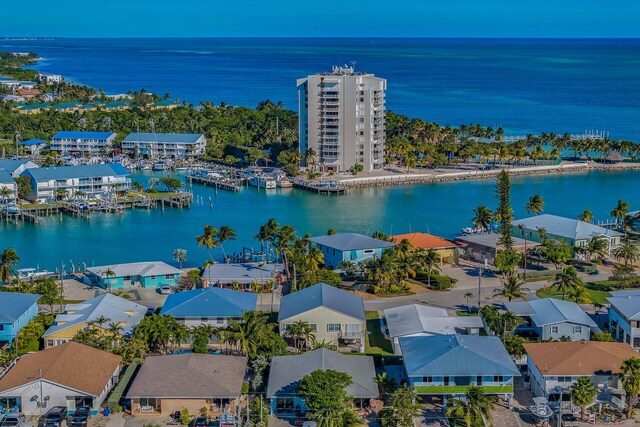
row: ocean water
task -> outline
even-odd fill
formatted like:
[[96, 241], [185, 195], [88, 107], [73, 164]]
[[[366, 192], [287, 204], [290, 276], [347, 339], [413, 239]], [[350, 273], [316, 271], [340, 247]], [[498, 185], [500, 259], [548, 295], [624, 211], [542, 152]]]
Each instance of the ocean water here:
[[464, 123], [476, 123], [504, 128], [511, 134], [548, 132], [575, 133], [598, 129], [609, 131], [612, 138], [638, 141], [640, 118], [640, 40], [463, 39], [209, 39], [69, 39], [0, 41], [0, 50], [33, 51], [46, 59], [35, 67], [41, 71], [61, 74], [75, 81], [104, 89], [109, 93], [119, 93], [142, 88], [163, 95], [168, 92], [192, 103], [208, 101], [253, 107], [263, 100], [283, 101], [288, 108], [296, 109], [296, 79], [317, 72], [330, 70], [332, 65], [355, 63], [356, 70], [370, 72], [388, 79], [388, 108], [400, 113], [454, 126]]
[[[204, 223], [216, 226], [229, 225], [238, 232], [238, 240], [225, 243], [226, 253], [239, 252], [245, 247], [259, 250], [261, 244], [252, 237], [269, 218], [275, 218], [282, 224], [291, 223], [301, 236], [306, 233], [323, 234], [330, 228], [343, 232], [357, 232], [369, 234], [379, 229], [389, 234], [423, 231], [451, 238], [459, 234], [462, 227], [471, 226], [472, 209], [481, 203], [495, 209], [497, 201], [493, 196], [494, 180], [478, 180], [418, 185], [357, 189], [344, 196], [319, 195], [296, 189], [260, 190], [250, 187], [237, 194], [194, 184], [194, 194], [204, 202], [189, 209], [132, 210], [121, 213], [93, 213], [90, 219], [62, 215], [48, 218], [38, 225], [26, 222], [18, 224], [0, 222], [0, 249], [13, 246], [22, 258], [21, 265], [53, 269], [62, 264], [86, 262], [88, 266], [109, 263], [151, 260], [171, 261], [171, 251], [176, 248], [185, 248], [188, 252], [188, 266], [200, 265], [207, 257], [206, 251], [197, 247], [194, 236], [201, 234]], [[528, 217], [523, 207], [531, 195], [541, 194], [545, 201], [545, 212], [575, 218], [585, 209], [592, 209], [597, 219], [606, 220], [619, 198], [629, 201], [632, 209], [640, 209], [640, 171], [602, 172], [595, 172], [512, 177], [512, 205], [516, 218]], [[133, 177], [144, 183], [152, 173]], [[219, 260], [223, 253], [216, 249], [215, 255]]]

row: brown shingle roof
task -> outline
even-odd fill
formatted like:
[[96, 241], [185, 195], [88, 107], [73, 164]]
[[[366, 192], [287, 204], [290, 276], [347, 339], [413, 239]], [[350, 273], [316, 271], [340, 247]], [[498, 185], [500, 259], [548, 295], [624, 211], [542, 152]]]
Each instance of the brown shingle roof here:
[[188, 353], [184, 354], [147, 357], [126, 395], [128, 398], [143, 397], [186, 398], [232, 398], [240, 395], [243, 381], [247, 366], [247, 357]]
[[582, 342], [557, 342], [524, 344], [525, 350], [543, 375], [592, 375], [596, 373], [605, 373], [614, 374], [619, 373], [619, 369], [623, 361], [630, 358], [640, 358], [640, 356], [632, 347], [625, 343], [611, 342], [580, 341]]
[[35, 353], [28, 354], [20, 358], [16, 364], [0, 380], [0, 392], [8, 390], [38, 380], [39, 378], [95, 396], [99, 396], [111, 378], [115, 370], [121, 362], [122, 357], [75, 342], [69, 342], [64, 344]]

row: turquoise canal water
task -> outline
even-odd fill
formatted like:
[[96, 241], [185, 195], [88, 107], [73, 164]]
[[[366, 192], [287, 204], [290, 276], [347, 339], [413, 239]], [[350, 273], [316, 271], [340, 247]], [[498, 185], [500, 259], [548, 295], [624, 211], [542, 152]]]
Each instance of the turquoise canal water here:
[[[426, 231], [447, 237], [454, 237], [462, 227], [469, 226], [473, 208], [480, 203], [493, 207], [497, 204], [493, 194], [494, 180], [480, 180], [406, 186], [358, 189], [343, 196], [318, 195], [295, 189], [266, 191], [248, 187], [238, 194], [196, 185], [192, 188], [197, 198], [203, 197], [204, 204], [195, 204], [191, 209], [176, 209], [132, 210], [121, 213], [93, 213], [90, 219], [66, 216], [49, 218], [41, 223], [0, 224], [0, 249], [13, 246], [22, 258], [21, 267], [55, 268], [63, 263], [82, 262], [92, 265], [133, 261], [156, 260], [171, 262], [171, 253], [174, 248], [185, 248], [188, 252], [188, 265], [200, 265], [207, 257], [206, 252], [195, 244], [194, 236], [201, 232], [203, 224], [228, 225], [237, 230], [239, 240], [225, 244], [226, 253], [241, 251], [243, 247], [259, 249], [260, 244], [252, 237], [269, 218], [276, 218], [281, 224], [291, 223], [301, 235], [305, 233], [322, 234], [332, 227], [340, 232], [359, 232], [369, 234], [379, 229], [387, 233], [402, 233], [412, 231]], [[593, 171], [561, 175], [518, 177], [512, 179], [512, 203], [517, 219], [525, 216], [523, 205], [532, 194], [542, 194], [546, 212], [574, 218], [586, 208], [591, 209], [598, 219], [605, 220], [619, 197], [630, 202], [632, 209], [640, 209], [640, 171], [600, 172]], [[133, 176], [144, 183], [148, 175]], [[222, 257], [218, 249], [215, 256]]]

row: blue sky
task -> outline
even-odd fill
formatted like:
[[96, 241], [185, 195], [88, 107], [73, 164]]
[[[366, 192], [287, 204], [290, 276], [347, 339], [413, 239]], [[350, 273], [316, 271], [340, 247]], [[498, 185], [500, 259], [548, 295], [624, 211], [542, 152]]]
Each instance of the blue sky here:
[[31, 0], [27, 6], [23, 2], [11, 1], [2, 6], [4, 17], [0, 37], [33, 36], [81, 37], [195, 37], [238, 36], [375, 37], [640, 37], [640, 1], [635, 0], [383, 0], [110, 0]]

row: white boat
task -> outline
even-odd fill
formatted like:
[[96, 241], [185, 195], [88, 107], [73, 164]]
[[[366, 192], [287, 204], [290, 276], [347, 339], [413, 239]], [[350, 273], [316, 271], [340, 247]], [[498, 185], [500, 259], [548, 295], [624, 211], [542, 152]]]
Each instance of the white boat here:
[[16, 271], [17, 276], [19, 280], [24, 281], [29, 281], [44, 277], [47, 277], [54, 274], [45, 270], [41, 271], [38, 271], [34, 268], [23, 268], [25, 269], [20, 269]]
[[553, 415], [553, 411], [550, 407], [546, 398], [542, 397], [534, 397], [534, 405], [529, 406], [529, 410], [530, 410], [534, 418], [538, 420], [546, 420], [550, 419]]
[[20, 209], [18, 205], [14, 203], [8, 203], [4, 205], [3, 205], [1, 210], [3, 214], [8, 216], [13, 215], [18, 215], [20, 211]]
[[153, 163], [152, 170], [155, 171], [163, 171], [166, 169], [166, 165], [164, 162], [160, 161], [161, 162], [157, 162]]
[[259, 188], [270, 189], [275, 189], [277, 186], [275, 178], [269, 176], [257, 175], [253, 175], [249, 181], [249, 185]]
[[278, 188], [289, 188], [293, 187], [293, 182], [284, 176], [278, 176], [276, 179], [276, 184]]

